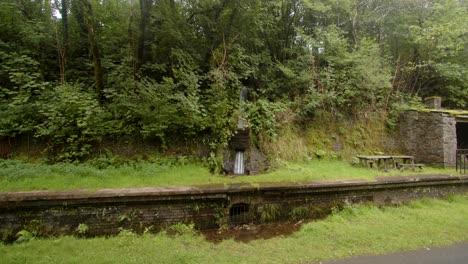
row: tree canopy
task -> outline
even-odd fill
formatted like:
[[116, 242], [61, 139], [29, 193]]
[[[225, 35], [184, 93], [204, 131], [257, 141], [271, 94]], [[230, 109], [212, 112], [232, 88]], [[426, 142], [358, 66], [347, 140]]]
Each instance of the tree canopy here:
[[[468, 108], [468, 3], [460, 0], [142, 0], [2, 0], [0, 7], [0, 135], [10, 137], [26, 134], [48, 139], [51, 151], [63, 159], [81, 158], [87, 155], [93, 142], [107, 136], [138, 135], [156, 138], [164, 144], [175, 135], [185, 138], [203, 135], [203, 139], [213, 150], [226, 143], [234, 128], [238, 115], [245, 114], [253, 129], [268, 131], [274, 124], [274, 112], [284, 108], [290, 108], [297, 120], [311, 118], [323, 111], [345, 116], [374, 111], [389, 111], [414, 97], [443, 96], [446, 108]], [[247, 113], [239, 113], [239, 90], [245, 87], [250, 93], [246, 104]]]

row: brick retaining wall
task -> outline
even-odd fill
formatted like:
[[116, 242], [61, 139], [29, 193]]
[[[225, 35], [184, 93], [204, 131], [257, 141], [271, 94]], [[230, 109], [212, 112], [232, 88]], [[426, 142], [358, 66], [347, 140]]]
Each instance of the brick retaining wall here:
[[228, 225], [234, 219], [230, 215], [230, 208], [234, 205], [248, 206], [242, 213], [246, 222], [274, 221], [300, 217], [315, 218], [327, 215], [334, 208], [339, 208], [352, 203], [370, 202], [381, 205], [399, 203], [423, 197], [441, 197], [453, 194], [462, 194], [468, 191], [468, 176], [427, 175], [407, 177], [384, 177], [370, 182], [357, 180], [323, 181], [296, 183], [228, 184], [182, 187], [154, 187], [115, 189], [60, 191], [43, 191], [9, 192], [0, 193], [0, 234], [2, 240], [13, 240], [17, 232], [24, 229], [42, 236], [76, 234], [78, 225], [86, 224], [89, 228], [86, 234], [90, 236], [99, 235], [110, 235], [118, 233], [120, 229], [130, 229], [136, 232], [143, 232], [149, 228], [156, 231], [167, 226], [179, 223], [194, 223], [197, 228], [202, 229], [217, 228], [221, 225]]

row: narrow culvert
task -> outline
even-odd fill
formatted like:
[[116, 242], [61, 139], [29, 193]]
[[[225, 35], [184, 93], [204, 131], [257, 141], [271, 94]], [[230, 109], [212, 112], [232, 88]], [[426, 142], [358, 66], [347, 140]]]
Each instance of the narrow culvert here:
[[232, 205], [229, 211], [229, 216], [230, 224], [236, 225], [249, 223], [250, 219], [249, 215], [250, 217], [249, 211], [250, 207], [249, 204], [245, 203], [238, 203]]

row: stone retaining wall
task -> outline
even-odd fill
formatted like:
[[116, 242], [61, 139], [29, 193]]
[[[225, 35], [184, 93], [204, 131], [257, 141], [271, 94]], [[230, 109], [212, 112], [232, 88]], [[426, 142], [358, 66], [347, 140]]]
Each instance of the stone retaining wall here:
[[468, 191], [468, 176], [433, 175], [429, 176], [380, 178], [371, 182], [351, 180], [347, 181], [329, 181], [298, 183], [247, 184], [247, 183], [190, 187], [161, 187], [126, 189], [104, 189], [96, 191], [40, 191], [0, 193], [0, 234], [2, 240], [14, 240], [17, 232], [24, 229], [41, 236], [72, 234], [79, 234], [78, 226], [85, 223], [88, 228], [86, 236], [117, 234], [122, 229], [130, 229], [136, 232], [151, 230], [157, 231], [164, 227], [178, 223], [194, 223], [198, 229], [210, 229], [231, 224], [233, 217], [229, 209], [234, 205], [245, 205], [249, 208], [241, 212], [246, 222], [256, 222], [303, 218], [317, 218], [325, 216], [333, 210], [353, 203], [370, 202], [378, 204], [395, 204], [422, 197], [441, 197], [452, 194], [462, 194]]

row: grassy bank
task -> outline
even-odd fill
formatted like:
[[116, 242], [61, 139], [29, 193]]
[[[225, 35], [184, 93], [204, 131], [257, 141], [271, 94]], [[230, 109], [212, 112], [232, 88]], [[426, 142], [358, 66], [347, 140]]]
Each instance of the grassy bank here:
[[107, 238], [82, 239], [70, 237], [50, 239], [35, 239], [25, 243], [9, 245], [0, 245], [0, 253], [3, 263], [300, 263], [349, 257], [353, 255], [370, 254], [377, 254], [426, 247], [440, 246], [468, 240], [468, 197], [456, 196], [446, 200], [433, 200], [425, 199], [397, 207], [380, 208], [373, 206], [365, 206], [351, 207], [336, 213], [323, 220], [304, 224], [301, 230], [288, 237], [278, 237], [266, 240], [258, 240], [247, 243], [236, 242], [232, 240], [225, 240], [218, 244], [207, 242], [202, 236], [189, 232], [173, 238], [164, 234], [138, 236], [127, 233], [115, 237]]
[[454, 169], [426, 168], [420, 172], [408, 171], [402, 172], [395, 170], [385, 172], [380, 170], [354, 167], [348, 162], [336, 160], [314, 160], [307, 162], [284, 162], [279, 164], [278, 168], [271, 172], [259, 175], [234, 177], [223, 175], [211, 175], [206, 167], [192, 162], [137, 162], [117, 167], [110, 166], [100, 169], [90, 164], [56, 164], [52, 165], [29, 163], [12, 160], [0, 160], [0, 191], [39, 190], [86, 189], [155, 186], [182, 185], [192, 185], [222, 183], [251, 182], [300, 181], [342, 179], [372, 179], [378, 176], [388, 176], [405, 175], [418, 173], [431, 174], [447, 174], [454, 173]]

